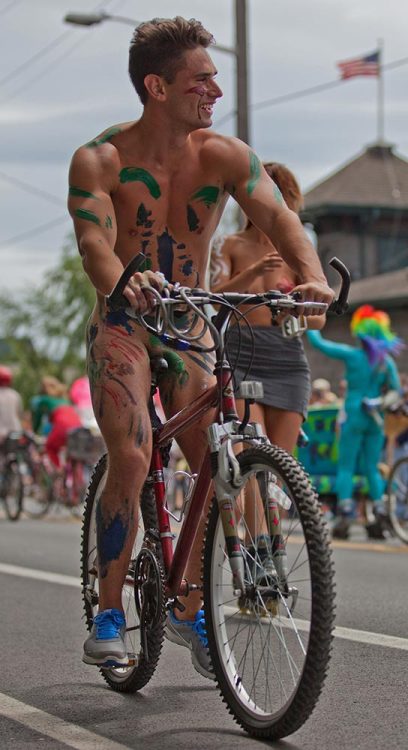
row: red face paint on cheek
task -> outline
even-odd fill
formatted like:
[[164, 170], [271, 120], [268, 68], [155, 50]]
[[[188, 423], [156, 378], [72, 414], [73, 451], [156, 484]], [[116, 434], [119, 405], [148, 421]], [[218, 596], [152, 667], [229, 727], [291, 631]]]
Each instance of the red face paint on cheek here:
[[196, 94], [201, 97], [205, 95], [206, 91], [206, 89], [204, 87], [200, 86], [196, 86], [191, 88], [184, 93], [188, 94], [192, 94], [190, 93]]

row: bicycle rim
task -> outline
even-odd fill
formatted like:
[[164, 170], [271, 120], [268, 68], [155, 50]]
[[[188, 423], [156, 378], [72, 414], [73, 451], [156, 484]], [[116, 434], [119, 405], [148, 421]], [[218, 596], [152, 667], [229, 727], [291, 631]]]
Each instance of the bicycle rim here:
[[[140, 623], [136, 605], [134, 587], [135, 560], [142, 545], [145, 529], [150, 528], [157, 528], [156, 511], [152, 488], [146, 484], [142, 492], [141, 506], [143, 511], [139, 513], [139, 525], [126, 580], [122, 590], [122, 603], [127, 625], [125, 641], [130, 659], [130, 666], [119, 668], [100, 669], [101, 673], [110, 687], [120, 692], [133, 692], [143, 687], [150, 679], [156, 669], [164, 638], [164, 619], [148, 633], [149, 661], [145, 659], [141, 648], [140, 631]], [[107, 457], [105, 454], [99, 461], [94, 470], [86, 497], [82, 529], [82, 575], [83, 599], [88, 630], [91, 629], [93, 619], [98, 610], [98, 583], [96, 537], [96, 508], [105, 485], [107, 466]]]
[[[245, 449], [237, 458], [244, 481], [246, 510], [244, 515], [244, 491], [240, 492], [231, 511], [234, 515], [244, 561], [246, 596], [241, 598], [233, 592], [231, 567], [226, 552], [225, 539], [216, 501], [210, 512], [204, 551], [204, 605], [210, 653], [221, 694], [235, 719], [251, 735], [277, 739], [293, 733], [307, 720], [317, 703], [325, 678], [330, 657], [334, 612], [334, 588], [329, 536], [317, 499], [304, 472], [292, 457], [274, 446]], [[265, 538], [271, 538], [264, 509], [265, 496], [273, 497], [277, 487], [284, 489], [285, 496], [291, 500], [291, 508], [287, 511], [280, 510], [281, 531], [286, 549], [286, 574], [281, 573], [285, 562], [282, 552], [265, 551]], [[252, 518], [249, 510], [252, 497]]]
[[2, 498], [4, 503], [6, 514], [9, 520], [14, 521], [18, 520], [21, 514], [23, 501], [24, 487], [23, 480], [17, 462], [12, 462], [7, 465], [4, 473], [2, 491]]
[[31, 518], [41, 518], [48, 512], [52, 498], [52, 478], [43, 465], [40, 465], [32, 475], [32, 481], [25, 490], [24, 497], [24, 511], [27, 516]]
[[393, 529], [396, 534], [404, 543], [408, 544], [408, 457], [404, 457], [397, 461], [392, 468], [388, 482], [387, 497], [389, 516], [390, 521]]

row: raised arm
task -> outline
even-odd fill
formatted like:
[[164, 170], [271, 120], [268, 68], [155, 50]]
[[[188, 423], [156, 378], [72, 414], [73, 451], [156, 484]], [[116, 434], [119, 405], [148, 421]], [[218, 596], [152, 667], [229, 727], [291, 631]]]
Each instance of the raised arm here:
[[312, 346], [331, 358], [338, 359], [345, 361], [349, 361], [353, 357], [356, 350], [352, 346], [332, 341], [324, 338], [318, 330], [307, 330], [307, 337]]
[[225, 182], [226, 188], [239, 204], [252, 223], [268, 236], [282, 257], [302, 282], [297, 288], [308, 300], [330, 303], [334, 297], [333, 291], [329, 288], [315, 249], [305, 233], [302, 225], [296, 214], [287, 207], [278, 188], [265, 171], [258, 157], [248, 146], [237, 139], [224, 139], [219, 149], [219, 160], [226, 176]]

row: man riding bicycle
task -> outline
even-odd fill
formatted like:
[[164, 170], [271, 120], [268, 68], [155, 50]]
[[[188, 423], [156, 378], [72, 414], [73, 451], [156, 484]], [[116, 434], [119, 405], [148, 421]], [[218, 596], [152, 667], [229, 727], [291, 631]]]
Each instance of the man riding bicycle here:
[[[164, 280], [192, 287], [204, 285], [211, 239], [230, 195], [234, 197], [251, 221], [272, 240], [281, 255], [302, 281], [298, 288], [303, 299], [330, 304], [334, 296], [327, 283], [317, 256], [296, 215], [288, 209], [255, 153], [239, 140], [211, 132], [213, 106], [222, 93], [215, 79], [217, 72], [207, 50], [214, 38], [198, 21], [179, 18], [144, 22], [135, 31], [130, 48], [129, 75], [144, 106], [142, 118], [109, 128], [76, 151], [71, 163], [69, 204], [84, 268], [97, 292], [97, 303], [87, 329], [88, 365], [95, 415], [108, 448], [109, 470], [97, 513], [97, 536], [100, 595], [99, 612], [84, 647], [84, 662], [101, 666], [127, 663], [121, 593], [136, 532], [139, 495], [148, 473], [152, 441], [148, 404], [150, 389], [150, 353], [160, 351], [160, 344], [124, 313], [109, 313], [104, 299], [115, 286], [127, 263], [141, 250], [151, 260], [152, 270], [134, 274], [123, 292], [133, 309], [144, 313], [153, 303], [144, 287], [147, 283], [160, 290]], [[168, 417], [214, 383], [209, 356], [181, 352], [160, 385], [162, 402]], [[182, 600], [185, 610], [168, 616], [168, 638], [194, 651], [196, 668], [208, 678], [211, 674], [199, 591]], [[180, 446], [193, 473], [198, 470], [205, 446], [205, 430], [212, 417], [208, 416], [183, 434]], [[198, 528], [194, 556], [184, 575], [195, 583], [200, 577], [200, 532]]]

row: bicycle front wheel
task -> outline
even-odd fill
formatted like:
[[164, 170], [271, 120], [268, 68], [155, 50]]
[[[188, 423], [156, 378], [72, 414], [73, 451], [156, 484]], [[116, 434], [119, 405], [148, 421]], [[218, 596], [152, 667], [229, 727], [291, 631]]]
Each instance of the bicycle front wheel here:
[[18, 465], [17, 461], [10, 461], [6, 466], [4, 471], [2, 483], [1, 495], [4, 503], [6, 514], [9, 520], [14, 521], [18, 520], [22, 512], [24, 488], [23, 478]]
[[[243, 484], [232, 505], [230, 522], [237, 530], [238, 546], [242, 555], [245, 585], [245, 592], [234, 590], [230, 565], [218, 504], [215, 500], [210, 511], [204, 549], [203, 575], [205, 615], [210, 654], [221, 694], [237, 722], [251, 735], [277, 740], [296, 731], [310, 716], [319, 698], [329, 664], [334, 617], [334, 587], [329, 534], [317, 498], [304, 471], [290, 455], [275, 446], [258, 446], [245, 450], [237, 456]], [[283, 510], [274, 502], [280, 513], [270, 514], [274, 498], [289, 509]]]
[[[164, 609], [158, 622], [147, 631], [148, 659], [145, 658], [141, 642], [141, 634], [139, 614], [140, 610], [140, 592], [135, 590], [136, 559], [145, 537], [145, 530], [155, 529], [158, 539], [156, 506], [152, 485], [145, 483], [141, 495], [138, 529], [127, 574], [122, 591], [122, 603], [126, 621], [126, 630], [125, 641], [129, 657], [129, 666], [118, 668], [104, 668], [100, 670], [107, 683], [115, 690], [121, 692], [134, 692], [144, 687], [151, 678], [156, 668], [161, 651], [164, 638]], [[99, 591], [96, 538], [96, 509], [105, 485], [107, 469], [107, 458], [105, 454], [97, 464], [93, 473], [86, 497], [82, 529], [82, 581], [85, 613], [88, 629], [92, 627], [93, 619], [98, 610], [98, 595]], [[153, 598], [155, 592], [151, 588]], [[155, 602], [150, 602], [152, 607]]]
[[408, 455], [397, 460], [392, 468], [388, 479], [387, 492], [387, 498], [388, 510], [390, 522], [395, 533], [403, 543], [408, 544]]

